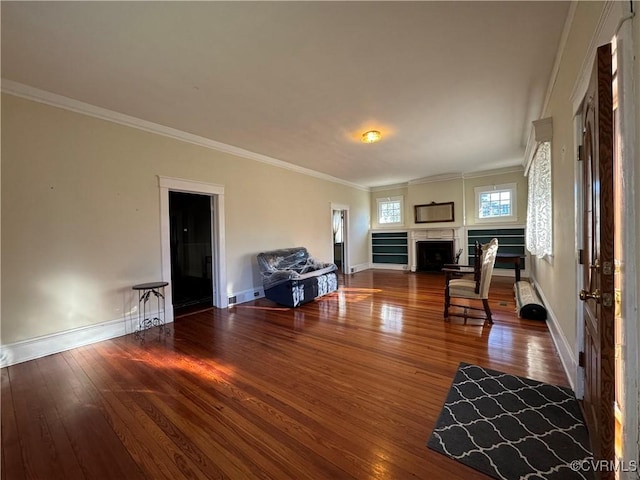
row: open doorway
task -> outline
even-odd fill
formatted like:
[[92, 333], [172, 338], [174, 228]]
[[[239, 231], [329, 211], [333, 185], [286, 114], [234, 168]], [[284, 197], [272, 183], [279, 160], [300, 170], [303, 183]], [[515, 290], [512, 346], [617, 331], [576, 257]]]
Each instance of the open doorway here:
[[333, 239], [334, 249], [333, 260], [340, 271], [343, 271], [344, 257], [344, 216], [342, 210], [333, 210]]
[[213, 303], [213, 293], [212, 274], [213, 270], [212, 251], [212, 219], [211, 196], [205, 195], [170, 191], [169, 198], [170, 232], [171, 254], [171, 284], [174, 311], [175, 315], [199, 309], [211, 307]]
[[348, 244], [348, 231], [347, 227], [348, 223], [348, 211], [349, 213], [348, 206], [332, 204], [332, 229], [333, 251], [333, 261], [337, 266], [339, 271], [346, 274], [349, 273]]
[[[227, 308], [228, 300], [226, 273], [225, 206], [224, 186], [177, 178], [158, 176], [160, 199], [160, 232], [162, 275], [163, 281], [172, 282], [171, 222], [169, 205], [170, 201], [170, 193], [175, 192], [200, 195], [208, 199], [210, 207], [210, 217], [211, 245], [210, 251], [211, 265], [212, 307]], [[167, 322], [172, 322], [174, 318], [174, 302], [172, 288], [168, 288], [165, 294], [167, 310]]]

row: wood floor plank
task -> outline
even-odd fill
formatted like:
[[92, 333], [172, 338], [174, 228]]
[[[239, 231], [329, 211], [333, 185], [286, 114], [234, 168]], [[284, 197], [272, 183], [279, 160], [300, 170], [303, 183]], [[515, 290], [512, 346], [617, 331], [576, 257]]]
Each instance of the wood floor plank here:
[[68, 459], [73, 455], [77, 460], [79, 468], [67, 474], [67, 478], [89, 478], [116, 479], [120, 478], [137, 479], [144, 478], [139, 467], [134, 461], [120, 438], [114, 432], [112, 425], [104, 415], [102, 405], [103, 399], [96, 394], [94, 386], [77, 377], [79, 373], [70, 368], [63, 355], [56, 355], [51, 358], [39, 359], [35, 361], [45, 382], [50, 398], [48, 404], [56, 413], [65, 430], [69, 443], [63, 443], [64, 449], [58, 447], [58, 451]]
[[77, 349], [65, 353], [70, 363], [80, 365], [90, 381], [101, 386], [101, 394], [105, 400], [105, 408], [112, 420], [115, 430], [131, 454], [142, 467], [146, 474], [147, 478], [160, 479], [165, 478], [169, 479], [184, 478], [204, 480], [211, 477], [205, 476], [183, 453], [146, 414], [135, 402], [128, 393], [104, 368], [104, 359], [99, 356], [95, 357], [91, 355], [94, 349], [90, 347], [86, 349]]
[[[323, 435], [327, 427], [315, 421], [309, 416], [300, 410], [307, 410], [286, 400], [292, 397], [290, 389], [283, 393], [278, 393], [267, 386], [272, 385], [270, 380], [252, 378], [235, 375], [234, 383], [242, 386], [243, 391], [247, 393], [247, 400], [243, 404], [241, 413], [246, 416], [252, 414], [254, 424], [261, 422], [261, 418], [268, 418], [281, 431], [280, 435], [276, 429], [275, 435], [281, 439], [283, 434], [292, 437], [292, 441], [299, 442], [295, 450], [299, 451], [304, 445], [304, 438], [315, 438], [319, 440], [313, 445], [314, 455], [320, 455], [326, 458], [332, 458], [334, 463], [338, 466], [353, 465], [358, 459], [352, 456], [347, 459], [344, 455], [344, 447], [350, 440], [335, 433]], [[270, 389], [269, 397], [265, 397], [260, 394], [261, 388], [261, 382], [268, 382], [264, 387]], [[350, 451], [358, 447], [355, 443]]]
[[425, 447], [460, 361], [565, 386], [569, 385], [545, 322], [523, 320], [516, 317], [512, 279], [493, 277], [490, 299], [495, 325], [469, 325], [443, 321], [443, 277], [439, 275], [371, 270], [344, 277], [339, 291], [296, 309], [280, 307], [264, 298], [223, 310], [214, 308], [177, 318], [169, 335], [148, 331], [143, 344], [130, 335], [3, 369], [2, 400], [3, 478], [116, 478], [175, 479], [383, 479], [488, 480], [486, 476]]
[[[213, 411], [202, 413], [182, 395], [185, 388], [182, 382], [178, 383], [173, 375], [162, 377], [156, 374], [154, 367], [158, 362], [155, 358], [149, 359], [151, 366], [140, 352], [129, 358], [130, 351], [111, 346], [107, 352], [107, 346], [96, 348], [96, 354], [112, 355], [113, 359], [109, 364], [118, 369], [121, 388], [133, 390], [131, 396], [138, 405], [193, 462], [207, 476], [213, 478], [242, 478], [248, 473], [244, 471], [245, 465], [237, 466], [231, 458], [228, 451], [221, 445], [211, 440], [210, 432], [206, 431], [207, 421]], [[135, 371], [130, 371], [126, 368], [131, 364], [130, 360], [135, 360]], [[136, 344], [131, 344], [128, 349], [136, 351]], [[166, 364], [162, 362], [165, 371]]]
[[[182, 396], [174, 402], [181, 402], [183, 397], [188, 401], [182, 405], [189, 411], [191, 417], [197, 417], [202, 425], [207, 427], [210, 419], [216, 419], [216, 424], [211, 426], [210, 433], [198, 432], [199, 425], [185, 425], [194, 438], [199, 435], [204, 443], [203, 435], [209, 435], [216, 438], [210, 438], [224, 447], [234, 461], [238, 462], [237, 455], [246, 456], [242, 451], [249, 447], [255, 452], [263, 451], [263, 456], [253, 456], [252, 463], [243, 458], [240, 464], [249, 465], [256, 462], [262, 463], [256, 467], [265, 468], [265, 461], [284, 457], [287, 458], [295, 452], [286, 449], [285, 442], [281, 441], [259, 445], [247, 445], [255, 436], [256, 425], [262, 420], [258, 417], [250, 418], [250, 422], [244, 417], [236, 416], [231, 423], [225, 425], [227, 416], [233, 413], [233, 404], [246, 404], [247, 396], [236, 381], [232, 386], [218, 377], [216, 383], [225, 389], [215, 391], [216, 405], [214, 406], [195, 401], [201, 395], [211, 397], [211, 392], [207, 393], [206, 384], [202, 384], [202, 389], [198, 389], [198, 382], [194, 382], [193, 366], [185, 370], [181, 364], [172, 365], [171, 355], [162, 359], [163, 368], [175, 368], [170, 382], [163, 383], [153, 379], [146, 386], [169, 395], [178, 390]], [[141, 368], [148, 368], [150, 374], [157, 365], [159, 356], [140, 351], [137, 356]], [[289, 473], [290, 478], [307, 478], [304, 468], [298, 471]], [[255, 469], [250, 473], [253, 479], [261, 476], [261, 469]], [[274, 430], [272, 424], [266, 423], [270, 430]], [[159, 408], [163, 409], [162, 403], [157, 403]], [[225, 408], [223, 416], [219, 411]], [[283, 476], [280, 471], [277, 478]], [[164, 411], [168, 416], [172, 413]], [[180, 376], [179, 382], [174, 381]], [[216, 458], [220, 460], [219, 453]], [[208, 449], [212, 449], [209, 443]]]
[[23, 463], [27, 478], [68, 479], [81, 479], [85, 477], [70, 446], [64, 423], [61, 419], [54, 405], [49, 401], [53, 398], [47, 386], [45, 379], [41, 374], [36, 361], [31, 361], [9, 367], [9, 375], [18, 430], [20, 434], [19, 439]]
[[26, 475], [20, 447], [19, 433], [16, 420], [8, 368], [3, 368], [1, 374], [1, 379], [2, 391], [0, 399], [1, 424], [2, 459], [1, 479], [21, 480], [26, 478]]
[[[106, 388], [102, 388], [100, 392], [94, 394], [102, 398], [101, 407], [102, 414], [107, 418], [115, 433], [131, 456], [142, 469], [146, 476], [159, 479], [179, 478], [183, 472], [171, 469], [172, 464], [168, 461], [164, 452], [158, 453], [159, 446], [153, 437], [146, 435], [145, 428], [138, 428], [133, 412], [120, 400], [120, 396]], [[79, 355], [78, 348], [74, 351], [62, 353], [62, 355], [73, 370], [85, 376], [83, 383], [91, 391], [91, 378], [96, 378], [93, 374], [93, 366], [88, 362], [83, 362], [82, 370], [74, 355]], [[100, 378], [98, 384], [106, 386], [107, 382]], [[115, 392], [119, 392], [116, 387]]]

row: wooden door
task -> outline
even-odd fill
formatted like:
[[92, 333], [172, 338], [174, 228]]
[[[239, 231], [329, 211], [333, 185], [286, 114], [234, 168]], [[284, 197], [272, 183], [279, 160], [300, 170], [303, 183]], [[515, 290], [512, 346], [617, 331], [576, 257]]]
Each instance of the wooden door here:
[[[614, 281], [613, 141], [612, 76], [611, 45], [606, 45], [598, 49], [591, 81], [582, 105], [583, 125], [583, 181], [584, 203], [583, 220], [584, 230], [581, 260], [584, 266], [583, 289], [580, 293], [584, 320], [584, 357], [583, 361], [585, 386], [583, 407], [590, 434], [594, 457], [598, 459], [614, 460], [614, 388], [615, 384], [614, 359]], [[600, 479], [613, 478], [612, 472], [600, 472]]]

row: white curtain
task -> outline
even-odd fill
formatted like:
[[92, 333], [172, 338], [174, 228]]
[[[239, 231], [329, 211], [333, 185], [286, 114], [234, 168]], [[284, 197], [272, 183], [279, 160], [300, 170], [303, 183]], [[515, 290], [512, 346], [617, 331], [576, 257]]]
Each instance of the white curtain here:
[[548, 255], [552, 255], [552, 229], [553, 225], [552, 210], [551, 159], [551, 142], [541, 142], [538, 147], [528, 173], [528, 197], [526, 239], [526, 246], [528, 251], [539, 258]]
[[338, 210], [333, 210], [333, 229], [334, 243], [343, 243], [342, 218], [342, 212]]

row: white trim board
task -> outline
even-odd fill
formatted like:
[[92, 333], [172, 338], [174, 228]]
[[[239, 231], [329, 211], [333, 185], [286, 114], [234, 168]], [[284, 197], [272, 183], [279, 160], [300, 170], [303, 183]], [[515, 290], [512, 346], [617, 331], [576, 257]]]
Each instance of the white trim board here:
[[579, 74], [576, 79], [570, 98], [574, 115], [580, 110], [585, 95], [588, 87], [596, 55], [597, 48], [602, 45], [609, 43], [616, 34], [625, 20], [632, 17], [625, 12], [626, 2], [612, 1], [607, 1], [604, 6], [595, 31], [591, 39], [591, 42], [586, 52]]
[[360, 263], [362, 264], [351, 265], [350, 267], [349, 274], [352, 274], [367, 270], [373, 267], [371, 265], [370, 263]]
[[351, 229], [349, 224], [350, 220], [350, 205], [331, 202], [330, 204], [331, 212], [331, 224], [330, 226], [332, 232], [333, 228], [333, 211], [341, 211], [343, 214], [343, 253], [344, 257], [342, 260], [342, 264], [340, 269], [341, 273], [347, 274], [351, 273], [350, 258], [350, 231]]
[[[211, 199], [212, 221], [212, 256], [215, 267], [213, 274], [213, 284], [214, 306], [220, 308], [227, 308], [228, 302], [226, 268], [225, 202], [224, 186], [197, 181], [172, 177], [158, 176], [158, 183], [160, 194], [160, 234], [162, 277], [164, 281], [171, 282], [171, 257], [169, 191], [175, 191], [189, 193], [209, 195]], [[173, 319], [172, 289], [170, 287], [166, 294], [166, 299], [168, 315]]]
[[572, 389], [576, 392], [577, 379], [578, 375], [578, 363], [572, 347], [558, 324], [558, 320], [553, 311], [549, 306], [549, 303], [544, 295], [543, 291], [539, 288], [534, 278], [530, 280], [547, 311], [547, 326], [549, 331]]
[[[265, 297], [264, 290], [262, 286], [253, 288], [237, 292], [234, 292], [229, 295], [228, 307], [230, 307]], [[235, 301], [233, 302], [229, 301], [235, 296]]]
[[406, 271], [409, 271], [409, 266], [405, 264], [398, 264], [378, 263], [371, 263], [370, 267], [368, 268], [372, 269], [389, 270]]
[[[0, 369], [9, 366], [91, 344], [133, 333], [136, 329], [138, 321], [137, 317], [127, 317], [56, 333], [1, 346], [0, 361]], [[149, 335], [155, 335], [155, 330], [151, 329], [144, 334]], [[150, 312], [149, 316], [157, 316], [157, 312]], [[167, 316], [165, 324], [170, 324], [171, 320]]]

